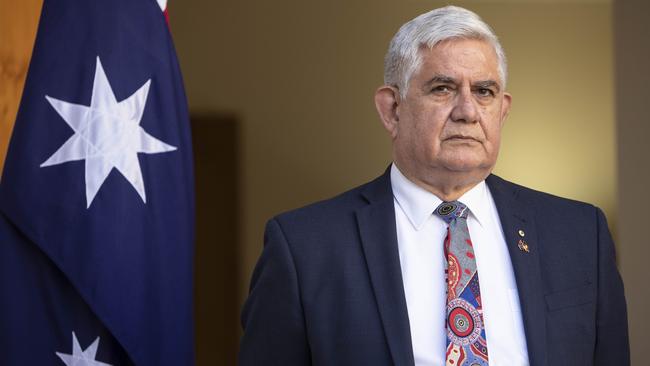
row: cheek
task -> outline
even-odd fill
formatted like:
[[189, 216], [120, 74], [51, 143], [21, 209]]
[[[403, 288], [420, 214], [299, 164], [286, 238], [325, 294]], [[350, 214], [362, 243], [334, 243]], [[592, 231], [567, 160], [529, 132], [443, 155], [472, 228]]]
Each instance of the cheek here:
[[408, 126], [402, 126], [398, 138], [395, 142], [404, 156], [414, 161], [419, 160], [423, 158], [428, 159], [428, 157], [435, 154], [435, 152], [439, 150], [439, 143], [436, 137], [437, 136], [431, 127], [433, 127], [425, 120], [412, 120]]
[[417, 122], [417, 133], [428, 138], [438, 138], [441, 134], [449, 117], [449, 112], [444, 108], [437, 107], [439, 108], [428, 108], [420, 114], [416, 120]]
[[414, 139], [422, 150], [431, 151], [437, 151], [440, 147], [440, 139], [445, 123], [434, 117], [438, 116], [434, 116], [430, 119], [420, 121], [417, 129], [413, 131], [414, 133]]
[[403, 118], [400, 134], [404, 136], [404, 141], [410, 145], [409, 149], [423, 153], [423, 157], [429, 155], [428, 152], [437, 151], [440, 146], [440, 138], [449, 114], [448, 108], [438, 105], [419, 105], [411, 110]]
[[491, 149], [494, 153], [498, 153], [500, 146], [500, 134], [495, 134], [489, 141]]
[[499, 143], [501, 132], [502, 123], [500, 113], [491, 110], [483, 114], [482, 121], [483, 129], [487, 140], [492, 143]]

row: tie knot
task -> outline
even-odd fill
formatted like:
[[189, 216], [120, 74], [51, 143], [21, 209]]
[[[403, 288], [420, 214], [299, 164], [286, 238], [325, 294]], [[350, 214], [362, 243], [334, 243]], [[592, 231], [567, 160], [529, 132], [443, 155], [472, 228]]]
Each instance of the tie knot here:
[[467, 218], [469, 211], [467, 207], [462, 203], [458, 201], [454, 201], [450, 202], [443, 202], [438, 206], [434, 212], [436, 215], [440, 217], [448, 224], [452, 221], [457, 218]]

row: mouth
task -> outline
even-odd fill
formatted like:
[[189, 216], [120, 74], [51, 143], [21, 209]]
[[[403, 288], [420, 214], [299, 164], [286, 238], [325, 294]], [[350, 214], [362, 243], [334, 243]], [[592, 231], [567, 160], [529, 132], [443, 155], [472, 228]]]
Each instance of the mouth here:
[[448, 141], [465, 142], [480, 142], [479, 140], [470, 136], [462, 135], [453, 135], [444, 139], [444, 141]]

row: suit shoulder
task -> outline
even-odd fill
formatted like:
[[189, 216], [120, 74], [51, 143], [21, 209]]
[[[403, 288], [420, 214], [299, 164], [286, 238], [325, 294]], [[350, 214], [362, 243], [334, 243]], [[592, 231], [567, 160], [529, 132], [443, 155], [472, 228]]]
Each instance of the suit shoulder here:
[[592, 212], [598, 208], [592, 204], [585, 202], [563, 197], [549, 193], [526, 187], [522, 185], [508, 181], [492, 174], [488, 180], [490, 186], [497, 185], [503, 186], [508, 190], [514, 192], [515, 198], [537, 209], [545, 208], [548, 209], [577, 210]]
[[384, 177], [382, 176], [372, 181], [366, 183], [339, 194], [333, 197], [319, 201], [278, 214], [271, 219], [283, 224], [291, 224], [324, 221], [335, 221], [354, 214], [357, 209], [369, 203], [364, 197], [363, 192], [376, 185], [382, 185]]
[[513, 206], [499, 206], [501, 199], [501, 205], [505, 201], [515, 205], [522, 213], [534, 215], [535, 221], [549, 233], [555, 233], [559, 236], [566, 236], [571, 232], [580, 232], [584, 233], [591, 232], [595, 235], [602, 222], [607, 222], [601, 210], [594, 205], [576, 200], [566, 198], [529, 188], [507, 181], [495, 176], [490, 176], [488, 184], [498, 208], [506, 210]]

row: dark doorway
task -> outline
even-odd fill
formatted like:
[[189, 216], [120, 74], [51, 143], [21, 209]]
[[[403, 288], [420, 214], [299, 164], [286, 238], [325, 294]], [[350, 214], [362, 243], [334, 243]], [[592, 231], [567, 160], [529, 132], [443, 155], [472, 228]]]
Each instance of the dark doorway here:
[[235, 365], [238, 346], [239, 313], [238, 278], [239, 249], [238, 230], [239, 207], [238, 176], [238, 124], [234, 117], [220, 115], [201, 115], [191, 117], [194, 152], [196, 188], [196, 215], [195, 292], [195, 313], [197, 366]]

